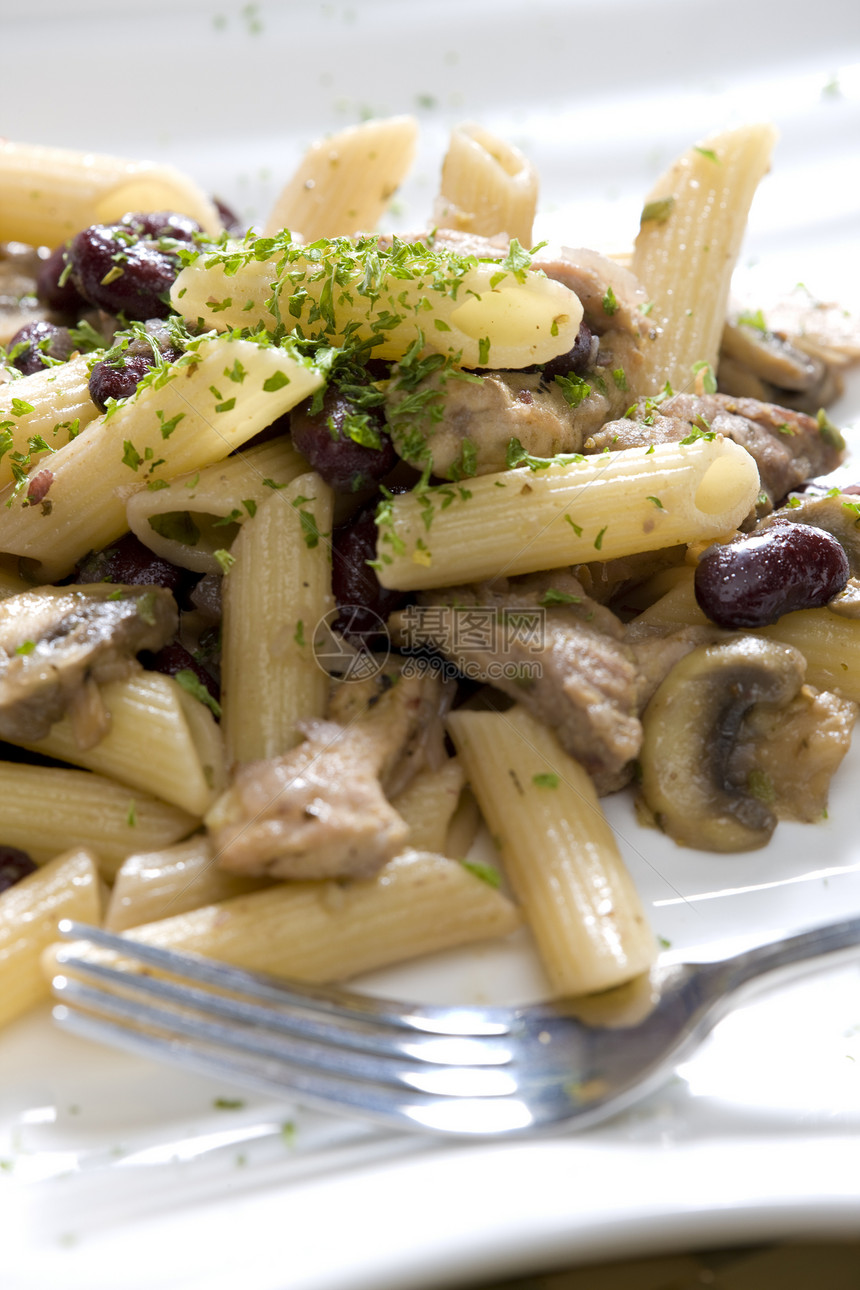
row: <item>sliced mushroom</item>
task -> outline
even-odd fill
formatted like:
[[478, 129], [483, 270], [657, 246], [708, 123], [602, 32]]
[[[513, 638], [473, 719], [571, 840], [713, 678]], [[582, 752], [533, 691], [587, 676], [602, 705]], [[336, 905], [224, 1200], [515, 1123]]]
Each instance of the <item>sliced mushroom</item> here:
[[0, 603], [0, 736], [15, 741], [34, 742], [44, 737], [55, 722], [68, 712], [81, 748], [91, 747], [106, 732], [105, 716], [96, 691], [97, 684], [121, 678], [134, 668], [138, 651], [158, 651], [176, 632], [178, 613], [172, 593], [160, 587], [121, 586], [104, 583], [64, 588], [44, 588], [17, 594]]
[[429, 711], [437, 708], [442, 684], [434, 674], [407, 677], [392, 670], [381, 674], [369, 697], [362, 684], [357, 683], [353, 698], [350, 683], [344, 683], [338, 711], [341, 721], [319, 720], [303, 723], [304, 742], [281, 757], [240, 765], [230, 789], [217, 801], [206, 820], [221, 867], [233, 872], [299, 879], [371, 874], [404, 847], [409, 828], [386, 798], [382, 781], [407, 763], [417, 772], [422, 760], [414, 754], [416, 740]]
[[719, 852], [735, 852], [763, 847], [769, 840], [778, 820], [768, 805], [732, 780], [728, 769], [744, 715], [758, 702], [785, 707], [801, 689], [806, 665], [801, 653], [789, 646], [749, 635], [695, 649], [674, 666], [646, 708], [643, 718], [643, 740], [640, 754], [642, 796], [659, 827], [679, 843]]

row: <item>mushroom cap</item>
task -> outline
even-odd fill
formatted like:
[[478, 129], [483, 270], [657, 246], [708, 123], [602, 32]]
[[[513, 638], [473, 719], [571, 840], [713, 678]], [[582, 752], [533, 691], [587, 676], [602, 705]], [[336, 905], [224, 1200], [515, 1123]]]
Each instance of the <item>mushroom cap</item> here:
[[643, 741], [640, 755], [642, 796], [660, 828], [682, 844], [720, 852], [734, 852], [760, 848], [770, 841], [777, 819], [768, 806], [745, 789], [729, 782], [729, 762], [744, 715], [756, 702], [784, 707], [802, 686], [806, 665], [802, 654], [793, 647], [754, 636], [737, 636], [718, 644], [697, 647], [672, 668], [643, 713]]

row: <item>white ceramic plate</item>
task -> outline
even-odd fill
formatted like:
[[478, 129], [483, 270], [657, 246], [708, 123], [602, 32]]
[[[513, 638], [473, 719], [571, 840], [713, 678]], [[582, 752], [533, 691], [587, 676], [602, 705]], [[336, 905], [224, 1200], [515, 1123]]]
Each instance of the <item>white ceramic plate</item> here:
[[[236, 1290], [361, 1290], [445, 1285], [587, 1258], [770, 1237], [856, 1233], [860, 1191], [860, 976], [854, 967], [827, 972], [753, 1002], [724, 1022], [672, 1084], [638, 1109], [581, 1135], [494, 1145], [454, 1145], [382, 1134], [361, 1125], [247, 1097], [223, 1087], [57, 1034], [46, 1013], [24, 1019], [0, 1040], [0, 1211], [4, 1216], [3, 1281], [11, 1290]], [[661, 167], [692, 140], [726, 123], [772, 118], [783, 132], [774, 170], [757, 197], [737, 284], [750, 303], [763, 304], [802, 279], [814, 293], [860, 307], [857, 251], [860, 240], [860, 17], [854, 4], [823, 0], [816, 4], [609, 0], [421, 2], [227, 4], [225, 0], [156, 1], [116, 11], [102, 0], [36, 0], [4, 15], [1, 132], [7, 137], [173, 161], [252, 219], [261, 217], [309, 140], [371, 113], [414, 111], [423, 124], [421, 158], [392, 219], [401, 228], [420, 226], [428, 212], [449, 125], [477, 118], [525, 147], [544, 176], [539, 234], [611, 250], [630, 245], [643, 194]], [[812, 923], [860, 911], [860, 857], [855, 828], [860, 749], [853, 751], [834, 784], [828, 820], [816, 826], [782, 825], [768, 850], [745, 856], [700, 856], [639, 827], [624, 796], [606, 803], [626, 857], [672, 956], [711, 956]], [[542, 982], [525, 938], [377, 974], [370, 987], [427, 999], [525, 999], [540, 993]], [[860, 385], [856, 380], [831, 416], [849, 429], [860, 427]]]

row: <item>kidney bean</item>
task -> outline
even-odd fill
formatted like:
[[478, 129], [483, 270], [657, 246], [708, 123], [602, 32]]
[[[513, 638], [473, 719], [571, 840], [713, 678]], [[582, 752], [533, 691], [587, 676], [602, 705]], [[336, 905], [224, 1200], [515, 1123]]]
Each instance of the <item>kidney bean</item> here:
[[581, 376], [592, 366], [593, 334], [584, 320], [580, 325], [575, 342], [571, 350], [550, 360], [543, 368], [543, 379], [546, 384], [552, 381], [557, 375], [568, 376], [572, 373]]
[[133, 395], [139, 382], [157, 364], [153, 344], [167, 362], [174, 362], [180, 355], [180, 351], [173, 346], [160, 320], [148, 320], [146, 329], [150, 338], [137, 337], [132, 340], [117, 358], [108, 358], [93, 365], [89, 380], [89, 393], [93, 401], [101, 411], [106, 411], [108, 399], [121, 399]]
[[138, 238], [154, 239], [169, 238], [188, 243], [193, 242], [195, 235], [202, 233], [201, 226], [192, 218], [180, 213], [168, 211], [158, 212], [136, 212], [123, 215], [120, 225], [131, 229]]
[[167, 317], [170, 311], [168, 292], [178, 272], [178, 258], [156, 240], [138, 234], [135, 225], [119, 223], [112, 225], [93, 225], [77, 234], [71, 241], [67, 254], [71, 269], [71, 277], [77, 289], [89, 303], [108, 312], [136, 321]]
[[80, 564], [73, 580], [77, 584], [108, 582], [127, 585], [156, 585], [167, 588], [178, 598], [196, 576], [159, 557], [142, 543], [133, 534], [129, 533], [102, 551], [87, 556]]
[[[33, 374], [51, 365], [49, 359], [65, 362], [73, 352], [74, 346], [69, 329], [43, 320], [37, 320], [26, 324], [16, 332], [9, 342], [8, 349], [13, 365], [25, 375]], [[19, 353], [14, 352], [20, 347]]]
[[173, 640], [155, 654], [148, 654], [144, 656], [147, 668], [172, 677], [182, 671], [191, 671], [216, 702], [220, 699], [220, 688], [217, 681], [178, 640]]
[[350, 628], [358, 633], [375, 631], [378, 619], [386, 620], [389, 615], [406, 602], [408, 594], [382, 587], [373, 568], [367, 562], [376, 558], [376, 544], [377, 530], [375, 519], [376, 502], [362, 508], [346, 523], [335, 528], [333, 536], [332, 587], [338, 608], [342, 610], [349, 605], [351, 613], [339, 616], [333, 626], [347, 635]]
[[37, 867], [27, 852], [11, 846], [0, 845], [0, 892], [5, 891], [30, 874], [36, 871]]
[[[384, 429], [381, 417], [373, 410], [364, 415], [336, 389], [329, 387], [325, 394], [321, 411], [311, 416], [309, 400], [292, 411], [290, 421], [293, 444], [309, 463], [336, 492], [345, 493], [354, 492], [378, 482], [395, 467], [397, 458], [391, 439]], [[374, 440], [380, 444], [379, 448], [357, 441], [354, 435]]]
[[794, 610], [824, 606], [845, 587], [849, 574], [849, 563], [842, 545], [830, 534], [819, 528], [786, 520], [778, 520], [745, 537], [708, 549], [698, 564], [695, 575], [695, 595], [700, 608], [717, 625], [729, 629], [762, 627], [775, 622], [783, 615]]
[[42, 264], [37, 275], [36, 284], [36, 294], [39, 301], [47, 308], [64, 315], [76, 316], [86, 309], [87, 303], [78, 291], [67, 270], [66, 245], [65, 242], [55, 249]]

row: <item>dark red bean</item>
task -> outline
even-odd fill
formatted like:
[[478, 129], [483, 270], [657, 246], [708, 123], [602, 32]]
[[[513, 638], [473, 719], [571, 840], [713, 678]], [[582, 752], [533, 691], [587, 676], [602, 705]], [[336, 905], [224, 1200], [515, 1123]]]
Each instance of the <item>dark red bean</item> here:
[[213, 197], [212, 200], [225, 229], [230, 236], [241, 237], [248, 231], [249, 221], [243, 222], [230, 206], [217, 197]]
[[375, 521], [376, 502], [363, 508], [348, 522], [334, 529], [333, 538], [332, 585], [337, 606], [342, 611], [350, 606], [350, 614], [342, 614], [334, 623], [335, 628], [348, 634], [350, 628], [357, 633], [375, 631], [380, 617], [384, 622], [392, 612], [407, 602], [408, 594], [382, 587], [373, 568], [367, 562], [376, 559], [377, 527]]
[[108, 582], [129, 585], [155, 585], [167, 588], [178, 597], [195, 576], [156, 555], [133, 535], [129, 533], [115, 543], [101, 551], [87, 556], [80, 564], [73, 580], [77, 584]]
[[[310, 464], [335, 491], [343, 493], [354, 492], [378, 482], [394, 468], [398, 459], [389, 436], [383, 427], [382, 419], [374, 409], [364, 415], [338, 391], [331, 387], [325, 393], [321, 412], [310, 415], [310, 400], [293, 410], [290, 421], [293, 443]], [[380, 448], [369, 446], [367, 441], [380, 443]]]
[[178, 271], [178, 259], [156, 241], [138, 237], [132, 225], [93, 225], [73, 237], [68, 253], [72, 279], [77, 289], [89, 303], [108, 312], [136, 321], [167, 317], [170, 311], [168, 293]]
[[188, 243], [193, 242], [195, 235], [202, 233], [201, 226], [192, 218], [176, 212], [162, 211], [147, 213], [137, 212], [129, 213], [122, 217], [120, 225], [131, 229], [137, 237], [155, 240], [162, 238], [169, 238]]
[[11, 846], [0, 845], [0, 893], [8, 889], [30, 874], [36, 871], [37, 867], [27, 852]]
[[150, 320], [147, 325], [148, 338], [135, 337], [117, 357], [99, 361], [93, 366], [89, 380], [89, 393], [94, 403], [105, 412], [109, 398], [120, 399], [133, 395], [139, 382], [156, 364], [156, 350], [169, 362], [174, 362], [180, 355], [180, 351], [173, 346], [162, 323], [157, 320]]
[[543, 368], [543, 379], [547, 384], [557, 376], [584, 375], [593, 364], [593, 335], [587, 324], [583, 321], [580, 326], [575, 342], [571, 350], [550, 360]]
[[78, 315], [86, 309], [87, 303], [78, 291], [69, 274], [66, 253], [66, 244], [64, 243], [55, 249], [42, 264], [37, 275], [36, 286], [37, 299], [47, 308], [64, 315]]
[[822, 607], [845, 587], [849, 574], [849, 563], [842, 545], [831, 534], [812, 526], [779, 519], [744, 538], [709, 548], [698, 564], [695, 575], [695, 595], [700, 608], [717, 625], [729, 629], [762, 627], [775, 622], [784, 614], [798, 609]]
[[146, 668], [174, 677], [180, 671], [191, 671], [217, 703], [220, 696], [220, 688], [216, 680], [179, 641], [172, 641], [156, 653], [143, 656]]
[[38, 320], [26, 324], [16, 332], [9, 342], [8, 351], [14, 366], [25, 375], [33, 374], [51, 365], [49, 358], [64, 362], [69, 358], [75, 347], [68, 328], [42, 320]]

